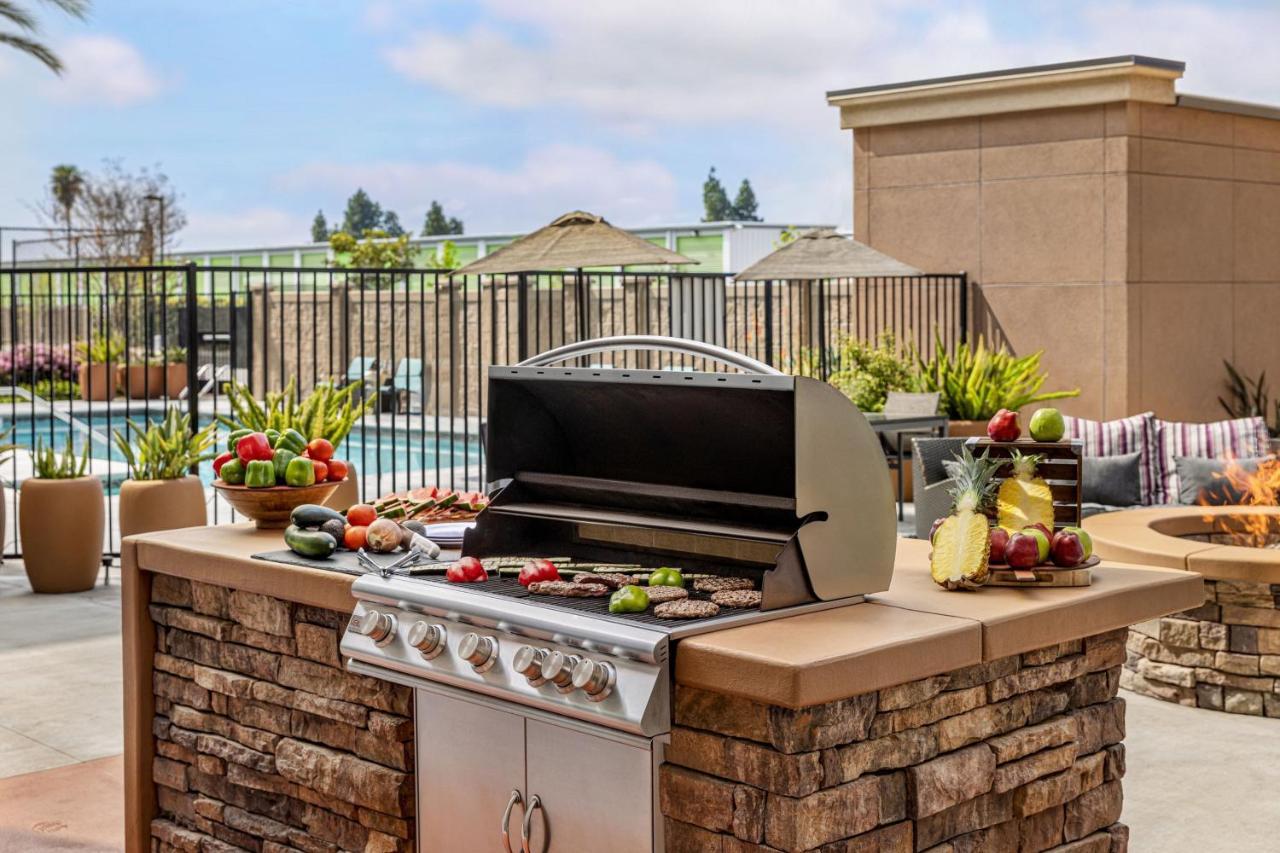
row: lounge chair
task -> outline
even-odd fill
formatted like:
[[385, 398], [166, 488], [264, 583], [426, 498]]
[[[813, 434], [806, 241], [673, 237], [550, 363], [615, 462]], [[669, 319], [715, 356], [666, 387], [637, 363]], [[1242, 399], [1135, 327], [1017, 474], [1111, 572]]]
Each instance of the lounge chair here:
[[391, 383], [392, 392], [395, 396], [397, 413], [421, 414], [423, 407], [423, 392], [425, 388], [423, 377], [423, 368], [421, 359], [404, 358], [400, 361]]

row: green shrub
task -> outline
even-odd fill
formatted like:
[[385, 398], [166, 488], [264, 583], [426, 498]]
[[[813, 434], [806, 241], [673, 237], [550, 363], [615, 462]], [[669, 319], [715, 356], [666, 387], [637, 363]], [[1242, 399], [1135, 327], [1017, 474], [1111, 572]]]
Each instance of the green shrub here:
[[891, 332], [884, 331], [876, 344], [842, 335], [834, 354], [834, 370], [828, 381], [847, 396], [863, 411], [882, 411], [889, 391], [918, 391], [920, 386], [920, 377], [913, 348], [899, 344]]
[[192, 434], [190, 416], [181, 414], [176, 407], [170, 407], [164, 419], [151, 423], [144, 429], [130, 419], [126, 421], [128, 434], [134, 438], [132, 442], [118, 430], [113, 430], [113, 438], [129, 468], [131, 478], [137, 480], [163, 480], [176, 479], [186, 476], [192, 467], [215, 456], [211, 449], [216, 437], [216, 423], [211, 423], [198, 432]]
[[1047, 376], [1039, 366], [1043, 350], [1017, 358], [1003, 348], [997, 351], [987, 349], [984, 339], [979, 335], [976, 347], [972, 347], [967, 343], [959, 344], [954, 354], [948, 353], [939, 336], [935, 338], [935, 349], [931, 359], [920, 358], [921, 390], [940, 392], [942, 409], [952, 420], [987, 420], [1002, 408], [1016, 410], [1028, 404], [1079, 396], [1080, 390], [1041, 392]]
[[83, 342], [76, 343], [76, 351], [82, 361], [98, 364], [120, 362], [126, 351], [126, 342], [122, 335], [113, 334], [100, 336], [91, 343]]

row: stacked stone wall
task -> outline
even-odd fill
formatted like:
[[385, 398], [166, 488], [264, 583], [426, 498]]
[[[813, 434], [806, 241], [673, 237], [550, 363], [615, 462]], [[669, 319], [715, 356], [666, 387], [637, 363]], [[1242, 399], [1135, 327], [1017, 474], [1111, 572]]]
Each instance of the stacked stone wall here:
[[1124, 768], [1124, 700], [1116, 696], [1125, 652], [1124, 629], [797, 711], [686, 687], [677, 687], [674, 731], [661, 772], [660, 797], [668, 852], [817, 851], [824, 853], [967, 853], [980, 850], [1067, 851], [1074, 853], [1121, 853], [1127, 849], [1128, 829], [1120, 822]]
[[1128, 655], [1120, 685], [1137, 693], [1189, 706], [1256, 716], [1280, 717], [1280, 585], [1226, 580], [1204, 580], [1206, 600], [1200, 607], [1167, 617], [1134, 625], [1128, 637]]
[[356, 851], [387, 853], [411, 850], [414, 833], [414, 763], [410, 689], [343, 671], [337, 645], [349, 615], [213, 585], [155, 574], [150, 612], [156, 626], [154, 747], [153, 775], [158, 814], [151, 827], [153, 851], [213, 853], [243, 849], [262, 853]]

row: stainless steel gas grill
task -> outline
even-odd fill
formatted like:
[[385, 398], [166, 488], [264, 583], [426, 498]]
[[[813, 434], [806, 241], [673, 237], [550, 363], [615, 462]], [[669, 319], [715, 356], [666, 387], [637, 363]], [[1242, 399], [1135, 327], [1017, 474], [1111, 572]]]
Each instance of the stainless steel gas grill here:
[[[661, 850], [654, 772], [671, 722], [671, 665], [678, 639], [689, 635], [856, 602], [862, 594], [887, 589], [892, 573], [896, 531], [890, 483], [878, 441], [864, 418], [838, 391], [816, 380], [784, 376], [734, 353], [690, 342], [648, 338], [594, 341], [559, 349], [525, 365], [490, 369], [487, 455], [492, 500], [464, 541], [462, 553], [483, 558], [565, 557], [579, 565], [623, 566], [630, 573], [671, 565], [691, 574], [748, 578], [763, 595], [758, 609], [724, 609], [710, 618], [680, 620], [608, 612], [607, 599], [532, 595], [511, 576], [493, 573], [487, 582], [455, 585], [438, 576], [363, 576], [353, 586], [359, 601], [341, 647], [351, 670], [416, 686], [420, 850], [489, 850], [519, 824], [526, 850]], [[622, 346], [675, 349], [753, 372], [720, 373], [555, 367], [552, 363]], [[599, 837], [600, 815], [615, 824], [619, 807], [635, 825]]]

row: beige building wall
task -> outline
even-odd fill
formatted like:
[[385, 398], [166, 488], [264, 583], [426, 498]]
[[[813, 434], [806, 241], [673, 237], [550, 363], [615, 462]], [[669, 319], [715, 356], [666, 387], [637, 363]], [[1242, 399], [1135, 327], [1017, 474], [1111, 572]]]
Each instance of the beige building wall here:
[[[1021, 354], [1044, 348], [1050, 387], [1081, 387], [1082, 396], [1061, 406], [1071, 414], [1111, 418], [1151, 409], [1164, 418], [1204, 420], [1220, 417], [1226, 358], [1251, 375], [1263, 370], [1280, 378], [1280, 119], [1239, 113], [1237, 105], [1174, 97], [1170, 75], [1168, 97], [1142, 90], [1142, 98], [1083, 105], [1044, 81], [1043, 109], [1030, 97], [1008, 112], [971, 106], [980, 114], [924, 121], [876, 123], [853, 130], [855, 237], [914, 266], [937, 271], [967, 271], [977, 286], [974, 310], [975, 330]], [[846, 127], [860, 122], [846, 114]]]

